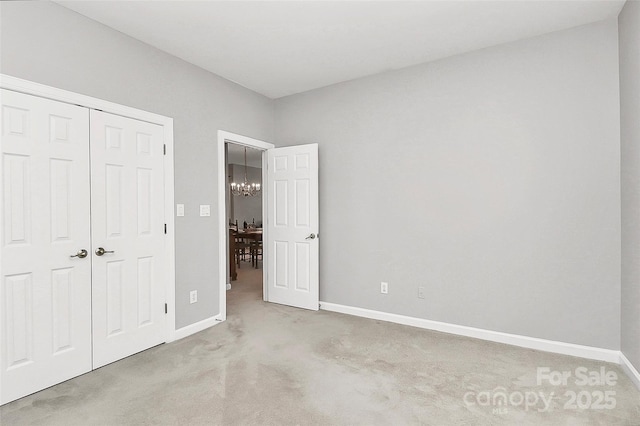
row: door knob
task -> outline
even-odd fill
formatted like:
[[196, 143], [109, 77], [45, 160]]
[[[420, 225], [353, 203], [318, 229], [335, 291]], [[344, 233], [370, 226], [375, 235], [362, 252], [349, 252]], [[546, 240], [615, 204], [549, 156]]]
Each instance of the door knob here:
[[102, 247], [98, 247], [100, 248], [96, 249], [95, 253], [97, 256], [101, 256], [107, 253], [114, 253], [114, 251], [110, 251], [106, 250]]
[[75, 257], [81, 258], [85, 258], [88, 254], [87, 250], [83, 249], [81, 249], [74, 255], [69, 256], [72, 258]]
[[312, 240], [316, 238], [316, 235], [313, 233], [310, 234], [310, 235], [305, 238], [305, 239], [310, 240]]

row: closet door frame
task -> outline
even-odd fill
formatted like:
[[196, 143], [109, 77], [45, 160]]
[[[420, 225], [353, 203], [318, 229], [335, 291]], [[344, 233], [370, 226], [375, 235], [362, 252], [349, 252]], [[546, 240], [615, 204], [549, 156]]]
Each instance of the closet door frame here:
[[[102, 111], [163, 126], [163, 135], [166, 152], [164, 156], [164, 213], [166, 228], [164, 257], [165, 273], [165, 294], [167, 307], [166, 322], [166, 343], [175, 341], [175, 220], [173, 212], [174, 198], [174, 154], [173, 119], [171, 118], [95, 98], [29, 81], [0, 73], [0, 87], [9, 90]], [[3, 304], [0, 302], [0, 329], [3, 325]], [[3, 213], [0, 208], [0, 223], [3, 223]], [[2, 187], [2, 174], [0, 174], [0, 187]]]

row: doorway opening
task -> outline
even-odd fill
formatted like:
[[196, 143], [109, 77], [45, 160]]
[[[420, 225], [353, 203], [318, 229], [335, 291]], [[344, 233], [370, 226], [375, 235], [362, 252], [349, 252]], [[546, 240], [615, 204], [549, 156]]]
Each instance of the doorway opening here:
[[229, 251], [229, 220], [227, 211], [229, 186], [226, 159], [227, 144], [234, 144], [262, 151], [262, 179], [261, 194], [263, 211], [262, 220], [263, 226], [262, 237], [264, 249], [262, 253], [262, 300], [274, 303], [312, 310], [319, 310], [319, 191], [318, 144], [293, 145], [277, 148], [272, 144], [224, 131], [218, 131], [218, 185], [219, 265], [219, 295], [220, 311], [216, 321], [226, 321], [227, 303], [227, 277], [230, 260]]
[[[255, 286], [260, 286], [263, 300], [267, 300], [267, 272], [265, 267], [269, 254], [265, 248], [266, 231], [263, 226], [268, 222], [266, 204], [268, 188], [262, 183], [266, 181], [266, 150], [274, 148], [273, 144], [224, 131], [218, 131], [219, 225], [220, 239], [219, 254], [220, 315], [222, 320], [226, 320], [227, 306], [227, 296], [229, 292], [243, 292], [255, 290]], [[232, 195], [231, 190], [231, 182], [245, 183], [245, 170], [248, 182], [260, 184], [260, 191], [254, 196]], [[245, 167], [245, 147], [247, 155], [246, 168]]]
[[225, 145], [226, 150], [227, 192], [226, 216], [228, 225], [227, 276], [227, 311], [238, 308], [243, 301], [259, 298], [264, 299], [262, 270], [264, 262], [263, 219], [262, 189], [263, 185], [262, 172], [262, 159], [263, 151], [227, 141]]

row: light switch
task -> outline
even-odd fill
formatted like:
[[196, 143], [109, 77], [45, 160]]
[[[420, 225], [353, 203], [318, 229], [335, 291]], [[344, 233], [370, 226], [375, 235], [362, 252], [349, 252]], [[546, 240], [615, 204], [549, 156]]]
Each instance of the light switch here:
[[185, 215], [185, 211], [184, 204], [177, 204], [176, 209], [176, 214], [178, 217], [182, 217]]
[[200, 205], [200, 216], [202, 217], [206, 216], [210, 216], [210, 205]]

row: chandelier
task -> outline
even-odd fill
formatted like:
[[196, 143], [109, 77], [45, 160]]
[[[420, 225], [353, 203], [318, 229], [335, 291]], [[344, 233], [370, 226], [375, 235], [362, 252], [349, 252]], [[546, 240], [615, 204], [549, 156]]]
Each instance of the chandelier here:
[[260, 192], [261, 186], [259, 183], [249, 183], [247, 177], [247, 149], [245, 146], [244, 151], [244, 165], [245, 169], [244, 178], [244, 182], [238, 184], [233, 181], [230, 185], [231, 194], [233, 195], [249, 197], [247, 196], [256, 196]]

